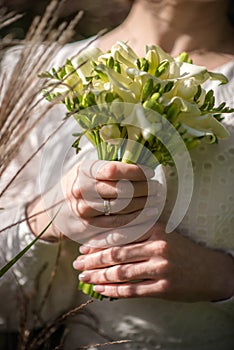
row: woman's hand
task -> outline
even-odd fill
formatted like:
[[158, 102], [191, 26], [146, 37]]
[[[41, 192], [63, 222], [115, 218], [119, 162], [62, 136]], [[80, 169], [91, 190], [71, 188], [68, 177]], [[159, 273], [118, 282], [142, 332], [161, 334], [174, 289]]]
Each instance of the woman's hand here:
[[[98, 161], [84, 161], [71, 169], [62, 179], [60, 183], [40, 199], [31, 204], [28, 209], [28, 217], [37, 212], [43, 212], [43, 207], [50, 208], [54, 210], [47, 210], [43, 213], [29, 221], [33, 231], [37, 235], [46, 225], [52, 216], [53, 217], [59, 206], [54, 206], [55, 203], [63, 204], [51, 227], [44, 235], [42, 239], [49, 240], [56, 240], [60, 232], [72, 239], [82, 243], [89, 241], [94, 246], [105, 246], [109, 244], [113, 244], [114, 239], [118, 244], [120, 239], [124, 240], [122, 227], [132, 222], [136, 219], [139, 226], [139, 235], [142, 235], [144, 224], [150, 222], [150, 219], [155, 218], [157, 205], [159, 208], [163, 202], [159, 195], [162, 193], [161, 186], [158, 182], [151, 179], [155, 172], [149, 168], [141, 168], [136, 165], [118, 162]], [[104, 199], [110, 201], [110, 205], [111, 215], [104, 215]], [[139, 215], [144, 209], [144, 213]], [[136, 230], [134, 226], [134, 236]]]
[[234, 262], [232, 257], [225, 253], [210, 249], [199, 244], [195, 243], [191, 240], [175, 232], [167, 234], [164, 230], [164, 226], [158, 223], [149, 231], [150, 237], [143, 242], [129, 244], [125, 246], [117, 246], [101, 250], [93, 249], [86, 246], [81, 246], [81, 251], [84, 255], [79, 256], [73, 265], [75, 269], [83, 270], [79, 277], [84, 282], [95, 284], [94, 290], [104, 295], [115, 298], [144, 297], [152, 297], [182, 301], [203, 301], [207, 300], [212, 301], [219, 300], [231, 297], [234, 292]]
[[[118, 162], [100, 161], [86, 161], [73, 168], [69, 174], [64, 177], [63, 182], [63, 186], [65, 190], [66, 196], [74, 213], [78, 216], [88, 220], [92, 218], [100, 217], [100, 220], [104, 219], [103, 225], [109, 227], [118, 226], [118, 222], [114, 223], [113, 215], [118, 214], [117, 221], [120, 216], [134, 213], [144, 208], [148, 196], [156, 196], [159, 185], [156, 181], [149, 180], [154, 174], [153, 170], [149, 168], [141, 168], [136, 165]], [[111, 204], [111, 209], [112, 219], [103, 217], [104, 211], [104, 199], [110, 200]], [[126, 217], [126, 222], [129, 220]]]
[[[69, 220], [70, 227], [69, 232], [70, 237], [82, 243], [86, 242], [93, 247], [104, 247], [116, 244], [128, 243], [144, 235], [152, 225], [152, 221], [155, 221], [163, 206], [164, 200], [162, 185], [156, 181], [151, 179], [154, 174], [153, 169], [140, 167], [136, 165], [118, 162], [98, 161], [87, 161], [82, 163], [71, 171], [63, 180], [63, 186], [66, 198], [73, 214], [73, 220], [70, 215]], [[104, 215], [104, 200], [109, 201], [110, 211], [110, 215]], [[126, 229], [128, 229], [128, 235], [126, 235]]]

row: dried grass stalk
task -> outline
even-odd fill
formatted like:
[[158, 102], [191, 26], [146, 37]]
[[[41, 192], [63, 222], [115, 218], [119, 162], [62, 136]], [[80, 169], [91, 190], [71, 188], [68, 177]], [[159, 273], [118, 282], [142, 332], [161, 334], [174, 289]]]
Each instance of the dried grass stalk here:
[[[37, 79], [37, 75], [47, 68], [52, 59], [61, 48], [73, 35], [75, 27], [83, 14], [79, 13], [69, 24], [65, 22], [56, 28], [56, 24], [59, 17], [59, 12], [64, 1], [52, 0], [42, 17], [36, 17], [25, 39], [19, 47], [11, 49], [13, 54], [18, 55], [17, 61], [11, 69], [7, 71], [2, 68], [0, 70], [1, 77], [0, 78], [0, 177], [18, 152], [20, 147], [27, 137], [29, 133], [46, 114], [52, 106], [42, 103], [42, 98], [38, 97], [45, 83], [43, 80]], [[34, 114], [40, 116], [35, 120], [33, 117]]]
[[8, 26], [19, 19], [24, 15], [22, 14], [17, 14], [16, 12], [12, 11], [6, 11], [8, 10], [4, 7], [3, 7], [1, 8], [0, 9], [0, 29], [2, 29], [7, 26]]
[[[0, 43], [0, 60], [6, 46], [14, 46], [16, 42], [20, 46], [11, 48], [12, 53], [18, 54], [18, 58], [13, 67], [8, 71], [2, 66], [0, 66], [0, 177], [6, 171], [10, 163], [17, 155], [21, 146], [28, 136], [30, 132], [44, 117], [53, 106], [53, 104], [46, 104], [41, 102], [45, 99], [38, 97], [47, 81], [37, 79], [38, 74], [47, 69], [53, 57], [57, 54], [61, 47], [71, 39], [74, 33], [74, 30], [82, 15], [81, 11], [70, 23], [64, 22], [57, 27], [57, 22], [60, 10], [66, 0], [52, 0], [48, 6], [43, 16], [35, 18], [25, 39], [19, 42], [11, 39], [10, 37], [2, 39]], [[27, 326], [28, 308], [27, 310], [28, 300], [22, 289], [21, 311], [20, 334], [19, 348], [22, 350], [29, 349], [34, 350], [46, 343], [52, 334], [69, 318], [75, 316], [78, 312], [82, 312], [92, 301], [92, 299], [74, 309], [60, 316], [51, 322], [46, 324], [38, 335], [34, 337], [28, 345], [30, 331]], [[12, 12], [8, 12], [4, 9], [0, 9], [0, 29], [8, 25], [23, 15]], [[45, 294], [41, 304], [41, 309], [45, 306], [58, 266], [61, 249], [60, 245], [57, 259]], [[28, 159], [17, 172], [13, 174], [7, 185], [0, 194], [0, 198], [22, 170], [41, 149], [47, 141], [45, 141]], [[111, 342], [103, 344], [95, 344], [98, 346], [123, 343], [127, 341]], [[11, 227], [20, 223], [20, 221], [4, 228], [1, 232]], [[106, 31], [102, 31], [96, 36], [95, 40]], [[62, 348], [62, 344], [64, 340], [62, 336], [61, 343], [58, 348]], [[33, 115], [38, 115], [36, 120]], [[36, 316], [40, 320], [40, 314]]]

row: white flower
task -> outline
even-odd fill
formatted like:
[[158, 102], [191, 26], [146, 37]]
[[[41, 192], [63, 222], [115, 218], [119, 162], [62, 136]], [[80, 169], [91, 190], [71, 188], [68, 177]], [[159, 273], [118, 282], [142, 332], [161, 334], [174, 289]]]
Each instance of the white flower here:
[[100, 135], [103, 141], [109, 142], [109, 143], [114, 145], [118, 145], [123, 141], [119, 138], [121, 138], [121, 133], [118, 126], [115, 124], [109, 124], [101, 127], [100, 131]]
[[223, 124], [222, 124], [215, 118], [210, 114], [201, 115], [196, 117], [194, 116], [188, 115], [182, 114], [184, 115], [180, 115], [180, 120], [190, 134], [197, 137], [208, 135], [213, 135], [217, 137], [219, 139], [225, 139], [229, 137], [229, 133]]
[[94, 71], [92, 62], [98, 59], [98, 57], [103, 53], [100, 49], [90, 46], [83, 50], [76, 56], [72, 59], [72, 63], [78, 74], [83, 83], [83, 84], [87, 84], [88, 82], [87, 78], [94, 74]]

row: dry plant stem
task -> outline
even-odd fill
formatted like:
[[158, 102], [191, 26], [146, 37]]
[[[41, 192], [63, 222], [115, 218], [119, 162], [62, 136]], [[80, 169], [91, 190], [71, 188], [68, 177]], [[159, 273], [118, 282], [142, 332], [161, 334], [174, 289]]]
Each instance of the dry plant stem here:
[[7, 226], [0, 230], [0, 234], [8, 229], [9, 229], [21, 223], [31, 219], [41, 214], [46, 212], [46, 211], [54, 208], [60, 204], [61, 204], [66, 200], [64, 199], [56, 203], [48, 208], [44, 209], [43, 210], [36, 213], [30, 216], [29, 216], [17, 221], [17, 222], [11, 224]]
[[72, 59], [78, 55], [84, 50], [86, 49], [101, 37], [107, 32], [107, 29], [102, 29], [102, 30], [98, 32], [92, 40], [89, 40], [87, 44], [83, 46], [79, 51], [78, 49], [78, 52], [74, 54], [71, 58]]
[[[25, 350], [25, 345], [27, 341], [29, 334], [30, 330], [29, 332], [27, 325], [28, 315], [28, 307], [30, 300], [31, 294], [30, 297], [25, 294], [25, 292], [22, 286], [19, 282], [18, 277], [14, 270], [12, 268], [11, 273], [16, 283], [18, 288], [17, 300], [17, 304], [19, 308], [20, 319], [20, 323], [19, 338], [18, 350]], [[0, 246], [1, 253], [4, 258], [4, 259], [7, 264], [7, 258], [6, 260], [5, 254], [6, 252], [1, 249], [1, 247]]]
[[94, 301], [91, 299], [86, 302], [87, 303], [82, 304], [77, 307], [58, 317], [52, 322], [48, 323], [33, 341], [32, 341], [27, 350], [32, 350], [36, 349], [46, 341], [67, 318], [74, 316], [81, 310]]
[[87, 321], [79, 320], [79, 324], [81, 324], [85, 326], [93, 331], [101, 337], [105, 339], [107, 341], [113, 341], [113, 338], [108, 335], [110, 334], [106, 334], [100, 326], [100, 321], [95, 313], [92, 313], [91, 310], [84, 309], [83, 311], [83, 315], [88, 317], [88, 319]]
[[[19, 59], [10, 73], [1, 71], [2, 78], [0, 82], [1, 103], [0, 114], [0, 174], [3, 174], [12, 160], [16, 157], [19, 149], [29, 133], [48, 112], [53, 107], [48, 105], [39, 111], [39, 115], [37, 119], [33, 118], [42, 99], [37, 98], [45, 83], [40, 84], [36, 78], [38, 74], [45, 70], [62, 45], [66, 43], [73, 35], [74, 29], [82, 15], [82, 11], [69, 23], [64, 22], [57, 29], [55, 26], [58, 16], [59, 10], [65, 1], [53, 0], [47, 8], [42, 18], [36, 17], [24, 41], [20, 42], [20, 46]], [[27, 297], [24, 293], [24, 291], [19, 284], [22, 299], [19, 303], [21, 306], [21, 314], [20, 331], [21, 335], [20, 350], [31, 349], [35, 349], [46, 341], [67, 318], [74, 316], [92, 301], [91, 300], [68, 312], [57, 318], [43, 327], [44, 328], [28, 347], [27, 343], [30, 335], [30, 332], [27, 326], [28, 320], [28, 304], [34, 294]], [[60, 245], [54, 268], [40, 307], [43, 308], [50, 292], [51, 288], [58, 266], [61, 249]], [[48, 138], [28, 159], [8, 183], [1, 193], [0, 197], [4, 194], [25, 166], [30, 162], [46, 143]], [[11, 13], [6, 16], [4, 21], [0, 21], [0, 28], [19, 18], [21, 15], [12, 16], [15, 14]], [[25, 218], [2, 229], [1, 233], [7, 229], [17, 225], [27, 219]], [[102, 35], [104, 31], [99, 33], [91, 43]], [[60, 201], [59, 203], [55, 203], [51, 208], [55, 207], [64, 201]], [[36, 280], [39, 281], [42, 270], [40, 271]], [[40, 315], [35, 311], [35, 316], [40, 320]], [[41, 213], [36, 213], [28, 219], [38, 215]], [[1, 50], [4, 44], [4, 39], [0, 47]], [[14, 44], [10, 39], [7, 43]], [[62, 127], [63, 124], [58, 127], [58, 130]], [[35, 52], [40, 53], [35, 56]], [[15, 277], [19, 285], [16, 275]]]
[[[55, 263], [52, 272], [51, 270], [50, 278], [47, 285], [47, 288], [40, 304], [35, 312], [35, 321], [39, 321], [43, 326], [43, 322], [40, 315], [44, 307], [51, 290], [56, 273], [58, 268], [60, 256], [61, 256], [61, 244], [62, 240], [59, 241], [59, 242], [57, 254]], [[47, 264], [44, 264], [38, 274], [35, 285], [35, 291], [39, 290], [41, 276], [47, 266]]]
[[[32, 298], [36, 296], [36, 292], [38, 289], [40, 284], [40, 280], [43, 273], [47, 266], [45, 263], [41, 268], [37, 275], [35, 279], [34, 293], [31, 293], [30, 296], [26, 296], [22, 287], [19, 283], [18, 279], [13, 270], [11, 271], [19, 288], [18, 303], [20, 310], [20, 323], [19, 340], [19, 344], [18, 346], [19, 350], [26, 350], [28, 345], [28, 340], [31, 334], [31, 333], [28, 327], [28, 306]], [[34, 312], [35, 316], [35, 322], [39, 322], [42, 326], [44, 323], [40, 316], [42, 309], [44, 306], [50, 292], [52, 285], [58, 266], [60, 256], [61, 252], [61, 243], [59, 246], [55, 264], [49, 280], [46, 292], [40, 305]]]
[[[28, 126], [30, 117], [32, 116], [35, 111], [35, 107], [39, 104], [41, 100], [40, 99], [36, 105], [35, 103], [35, 99], [38, 94], [38, 90], [36, 91], [31, 91], [28, 86], [24, 90], [24, 85], [19, 83], [21, 82], [12, 80], [15, 85], [18, 91], [23, 91], [23, 93], [19, 93], [11, 97], [12, 88], [9, 86], [8, 90], [5, 95], [7, 100], [2, 102], [2, 112], [0, 115], [5, 111], [6, 113], [6, 118], [0, 118], [1, 126], [1, 137], [0, 142], [6, 146], [8, 146], [9, 150], [18, 148], [15, 146], [20, 146], [20, 145], [31, 130], [47, 113], [49, 111], [49, 107], [46, 104], [41, 111], [39, 117], [31, 124], [33, 125]], [[35, 79], [34, 74], [31, 79], [27, 78], [27, 84], [32, 85]], [[25, 97], [23, 94], [27, 94], [27, 89], [29, 90], [28, 93], [30, 95]], [[7, 151], [10, 155], [15, 152]], [[23, 101], [23, 106], [21, 102], [19, 106], [19, 101]], [[18, 139], [15, 134], [15, 133], [19, 134]], [[4, 160], [7, 161], [6, 155]], [[16, 67], [16, 71], [18, 71], [18, 67]], [[6, 166], [2, 169], [5, 170]], [[23, 68], [19, 70], [22, 71]], [[10, 160], [13, 158], [11, 156]]]
[[19, 19], [23, 17], [23, 14], [18, 14], [13, 11], [7, 12], [8, 11], [4, 8], [0, 8], [0, 29], [2, 29], [7, 26], [11, 24]]
[[40, 305], [38, 309], [40, 310], [40, 312], [42, 311], [44, 307], [51, 290], [53, 283], [54, 279], [55, 279], [59, 264], [60, 257], [61, 257], [62, 239], [62, 233], [60, 236], [60, 239], [58, 243], [58, 250], [54, 267], [51, 273], [49, 282], [48, 283], [47, 288]]
[[[40, 282], [41, 277], [43, 273], [47, 266], [46, 262], [41, 268], [38, 273], [35, 279], [34, 291], [35, 292], [30, 294], [30, 296], [26, 297], [21, 301], [24, 301], [18, 304], [21, 306], [20, 319], [20, 333], [19, 346], [19, 350], [27, 350], [27, 346], [29, 339], [31, 335], [31, 332], [28, 326], [28, 313], [29, 309], [28, 306], [32, 300], [32, 299], [37, 297], [36, 295]], [[40, 311], [35, 311], [36, 319], [40, 321], [41, 325], [43, 322], [40, 316], [40, 312], [41, 312], [40, 308], [37, 309]]]
[[73, 349], [73, 350], [90, 349], [90, 347], [104, 347], [109, 345], [113, 345], [120, 344], [129, 343], [133, 341], [131, 340], [118, 340], [120, 341], [107, 342], [103, 343], [91, 344], [92, 345], [83, 346]]
[[28, 329], [27, 325], [28, 315], [28, 309], [27, 305], [29, 304], [29, 299], [27, 298], [24, 299], [19, 302], [21, 303], [17, 303], [20, 305], [20, 323], [19, 340], [18, 344], [19, 350], [26, 350], [26, 346], [30, 332]]
[[52, 137], [63, 127], [66, 122], [66, 120], [65, 120], [50, 134], [47, 138], [37, 149], [27, 160], [18, 170], [15, 174], [10, 180], [4, 188], [0, 194], [0, 199], [6, 191], [17, 177], [21, 172], [27, 165], [38, 153], [46, 144], [49, 140]]
[[[63, 23], [57, 31], [50, 35], [50, 43], [44, 44], [43, 43], [44, 53], [34, 66], [34, 68], [25, 68], [25, 66], [29, 66], [24, 62], [33, 62], [35, 57], [34, 46], [29, 45], [22, 53], [21, 58], [15, 68], [13, 73], [21, 71], [23, 73], [27, 76], [26, 83], [17, 87], [17, 93], [12, 95], [12, 89], [10, 85], [6, 94], [7, 98], [2, 103], [2, 111], [6, 111], [2, 117], [0, 113], [0, 124], [2, 128], [5, 122], [5, 126], [0, 139], [0, 144], [4, 144], [4, 153], [0, 162], [0, 175], [4, 172], [11, 161], [16, 155], [17, 151], [29, 133], [35, 126], [49, 111], [50, 107], [46, 106], [46, 110], [40, 112], [40, 115], [29, 128], [25, 128], [26, 124], [35, 110], [36, 106], [44, 99], [42, 98], [35, 102], [36, 97], [41, 90], [42, 86], [32, 93], [31, 88], [38, 71], [42, 71], [44, 66], [48, 63], [48, 59], [55, 54], [55, 51], [61, 47], [51, 42], [58, 40], [63, 42], [68, 39], [68, 35], [80, 19], [83, 13], [79, 13], [69, 24]], [[19, 82], [17, 79], [17, 74], [12, 74], [14, 76], [10, 80], [15, 87]], [[99, 38], [106, 31], [101, 31], [86, 47]], [[38, 19], [34, 23], [32, 32], [37, 33]], [[12, 135], [19, 134], [20, 138], [15, 137], [13, 148], [11, 142]], [[26, 94], [26, 99], [23, 104], [23, 110], [21, 103], [17, 108], [17, 102], [24, 99]], [[34, 38], [29, 35], [29, 39], [33, 42]], [[29, 97], [27, 97], [27, 90], [29, 90]], [[56, 83], [52, 88], [52, 90], [56, 87]], [[10, 146], [8, 151], [7, 144]]]
[[[20, 146], [24, 141], [30, 131], [48, 112], [48, 106], [40, 111], [40, 115], [37, 119], [33, 121], [33, 117], [38, 101], [35, 103], [36, 98], [44, 86], [35, 79], [37, 75], [47, 67], [52, 58], [65, 42], [69, 40], [73, 35], [74, 29], [83, 14], [79, 13], [70, 23], [63, 22], [58, 28], [54, 28], [60, 8], [64, 2], [54, 0], [48, 7], [42, 19], [36, 18], [27, 36], [22, 45], [19, 59], [5, 83], [6, 74], [2, 73], [2, 80], [0, 84], [0, 91], [2, 95], [0, 115], [0, 146], [1, 150], [0, 161], [0, 174], [4, 172], [11, 161], [16, 155]], [[36, 52], [40, 54], [35, 55]]]
[[[28, 306], [32, 300], [36, 295], [40, 282], [41, 277], [43, 273], [47, 266], [46, 262], [41, 268], [38, 273], [35, 279], [34, 292], [35, 293], [31, 293], [29, 297], [26, 297], [19, 303], [21, 311], [20, 314], [20, 334], [19, 345], [19, 350], [26, 350], [29, 339], [30, 335], [31, 337], [31, 332], [29, 328], [28, 327]], [[40, 316], [40, 312], [41, 312], [40, 308], [37, 309], [40, 311], [35, 311], [35, 318], [42, 324], [44, 323], [43, 322]]]
[[62, 350], [64, 347], [64, 343], [67, 336], [69, 332], [67, 329], [65, 329], [62, 335], [60, 342], [61, 343], [52, 350]]

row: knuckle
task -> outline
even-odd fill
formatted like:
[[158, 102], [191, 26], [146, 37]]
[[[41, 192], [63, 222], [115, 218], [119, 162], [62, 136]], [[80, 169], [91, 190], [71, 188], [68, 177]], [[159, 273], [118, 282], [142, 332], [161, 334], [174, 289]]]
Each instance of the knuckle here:
[[133, 284], [128, 284], [130, 285], [126, 285], [124, 288], [121, 296], [125, 298], [128, 298], [136, 296], [135, 288], [134, 288]]
[[117, 247], [112, 247], [110, 251], [111, 258], [113, 262], [117, 263], [122, 262], [121, 253], [121, 249], [120, 249]]
[[105, 177], [109, 179], [112, 179], [116, 173], [118, 168], [117, 164], [114, 162], [109, 162], [108, 164], [104, 166], [103, 170], [105, 174]]
[[167, 275], [168, 274], [170, 270], [170, 266], [171, 266], [168, 260], [164, 259], [165, 260], [161, 261], [159, 266], [161, 274], [163, 275]]
[[77, 203], [77, 210], [81, 218], [82, 217], [87, 217], [88, 215], [89, 210], [89, 206], [87, 205], [85, 201], [81, 200], [80, 199]]
[[152, 253], [156, 253], [154, 252], [158, 253], [156, 254], [164, 257], [168, 256], [168, 243], [166, 241], [162, 240], [156, 240], [151, 243], [151, 247]]
[[100, 195], [105, 194], [106, 190], [106, 184], [102, 181], [97, 181], [96, 184], [96, 189], [97, 191]]
[[73, 196], [74, 197], [77, 199], [82, 197], [81, 194], [81, 189], [75, 181], [74, 184], [73, 183], [71, 191]]
[[121, 267], [118, 270], [118, 279], [121, 281], [125, 281], [131, 279], [131, 272], [130, 274], [128, 269], [123, 269], [125, 268]]
[[98, 194], [102, 197], [108, 196], [107, 195], [112, 197], [116, 197], [116, 190], [113, 182], [109, 183], [106, 181], [97, 181], [96, 184], [96, 190]]
[[164, 294], [170, 291], [171, 287], [171, 282], [170, 284], [169, 280], [165, 279], [161, 279], [158, 283], [158, 292]]

